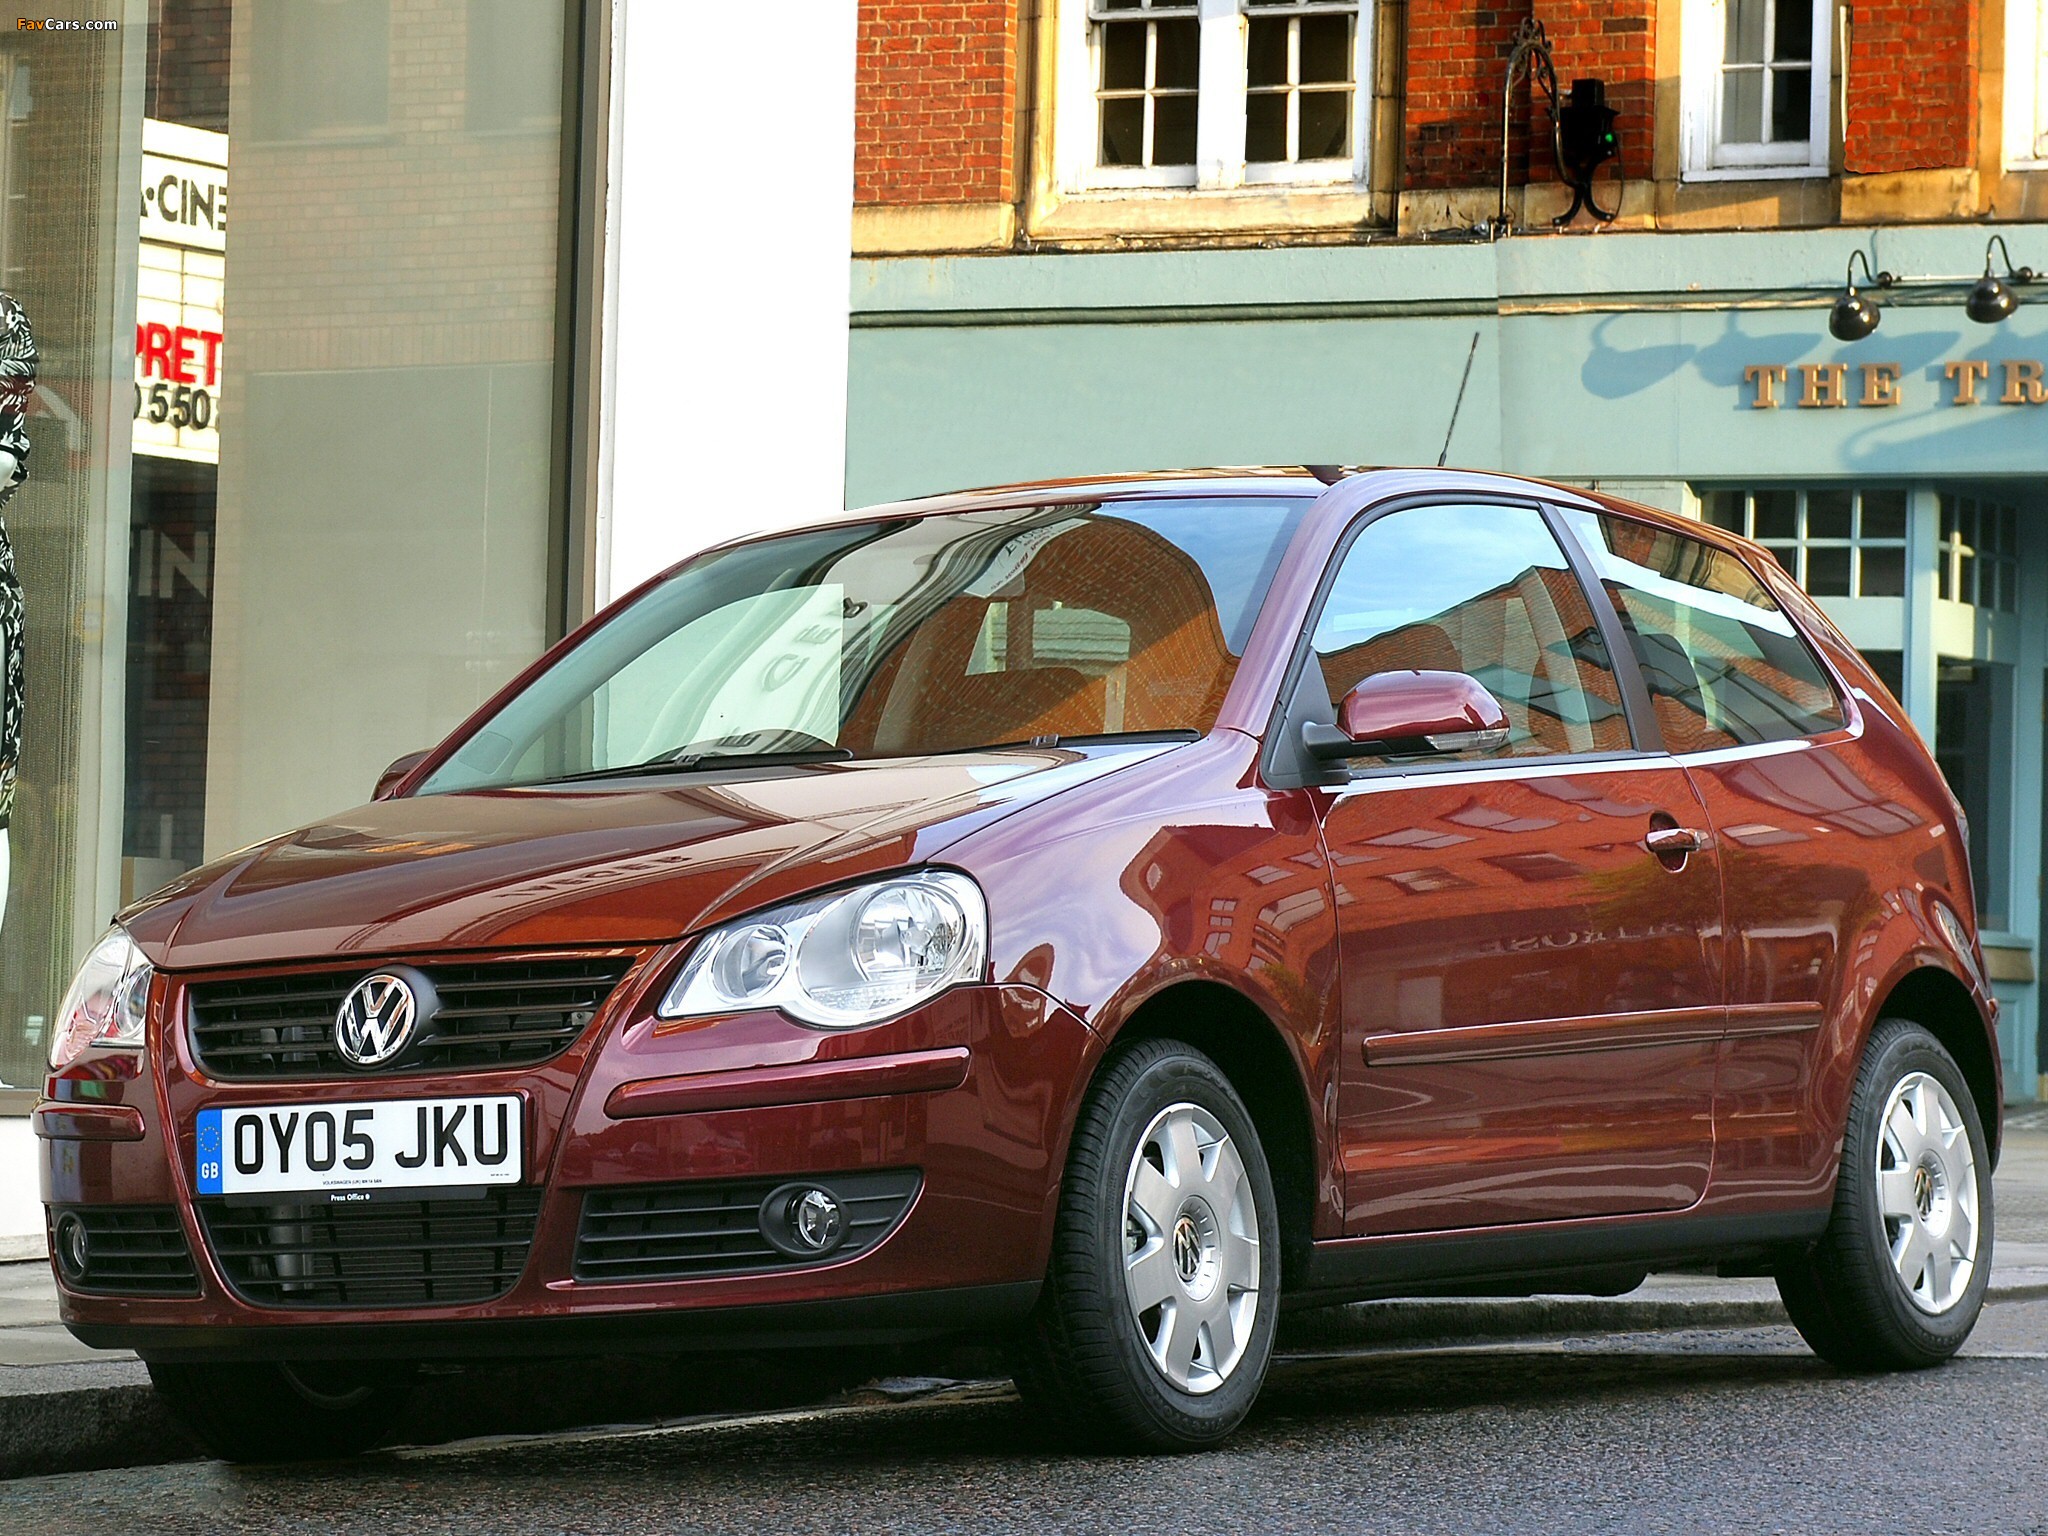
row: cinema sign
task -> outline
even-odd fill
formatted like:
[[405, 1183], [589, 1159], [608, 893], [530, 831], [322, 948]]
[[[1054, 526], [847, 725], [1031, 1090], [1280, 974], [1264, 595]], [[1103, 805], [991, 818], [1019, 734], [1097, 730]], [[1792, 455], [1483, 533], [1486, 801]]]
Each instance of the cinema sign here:
[[[1895, 362], [1837, 363], [1811, 364], [1751, 364], [1742, 371], [1752, 409], [1894, 408], [1907, 402], [1903, 365]], [[1942, 401], [1952, 407], [1968, 407], [1980, 405], [2033, 406], [2048, 404], [2048, 366], [2040, 359], [1955, 360], [1943, 366]]]

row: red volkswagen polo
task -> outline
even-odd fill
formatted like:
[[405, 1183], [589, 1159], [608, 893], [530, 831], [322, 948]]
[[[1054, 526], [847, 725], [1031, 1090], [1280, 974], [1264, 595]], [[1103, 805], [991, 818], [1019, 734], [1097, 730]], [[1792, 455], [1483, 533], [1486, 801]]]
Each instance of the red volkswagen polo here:
[[1953, 1354], [1977, 1318], [1990, 1270], [2000, 1079], [1961, 814], [1896, 702], [1767, 553], [1701, 525], [1551, 485], [1449, 472], [1294, 473], [1050, 483], [891, 507], [707, 552], [651, 582], [564, 642], [430, 754], [394, 766], [372, 803], [227, 857], [122, 913], [70, 991], [37, 1124], [63, 1319], [87, 1343], [137, 1349], [169, 1403], [223, 1456], [308, 1457], [372, 1444], [412, 1366], [499, 1354], [970, 1333], [1011, 1340], [1022, 1392], [1082, 1440], [1175, 1448], [1214, 1443], [1244, 1418], [1265, 1377], [1280, 1306], [1435, 1291], [1617, 1291], [1674, 1264], [1773, 1276], [1813, 1348], [1845, 1368], [1925, 1367]]

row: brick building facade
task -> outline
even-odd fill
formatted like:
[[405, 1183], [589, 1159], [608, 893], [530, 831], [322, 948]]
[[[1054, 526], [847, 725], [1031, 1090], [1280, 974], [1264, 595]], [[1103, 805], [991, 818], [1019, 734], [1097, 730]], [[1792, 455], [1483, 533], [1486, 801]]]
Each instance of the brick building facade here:
[[[1105, 91], [1105, 31], [1131, 14], [1160, 17], [1153, 30], [1204, 27], [1202, 49], [1212, 49], [1217, 0], [1147, 0], [1147, 7], [1075, 0], [861, 0], [855, 247], [866, 252], [1021, 248], [1168, 238], [1350, 238], [1463, 229], [1493, 213], [1499, 195], [1503, 77], [1520, 28], [1531, 20], [1545, 27], [1563, 90], [1576, 78], [1599, 78], [1619, 115], [1620, 158], [1599, 173], [1601, 201], [1620, 205], [1626, 228], [1749, 228], [2038, 216], [2048, 205], [2048, 168], [2010, 146], [2009, 118], [2040, 120], [2040, 107], [2007, 100], [2038, 77], [2037, 0], [1968, 0], [1932, 7], [1891, 0], [1816, 0], [1810, 20], [1799, 7], [1772, 11], [1775, 36], [1738, 39], [1745, 0], [1367, 0], [1357, 9], [1372, 75], [1357, 80], [1357, 111], [1370, 116], [1363, 177], [1277, 179], [1196, 171], [1194, 197], [1175, 210], [1123, 175], [1104, 175], [1061, 145]], [[1548, 111], [1523, 82], [1514, 90], [1508, 163], [1512, 214], [1534, 226], [1563, 206], [1547, 149]], [[1244, 0], [1245, 24], [1256, 30], [1274, 0]], [[1205, 75], [1202, 111], [1231, 109]], [[1796, 136], [1811, 147], [1797, 162], [1773, 149]], [[2007, 32], [2016, 30], [2028, 58], [2008, 59]], [[1730, 126], [1739, 111], [1771, 120]]]

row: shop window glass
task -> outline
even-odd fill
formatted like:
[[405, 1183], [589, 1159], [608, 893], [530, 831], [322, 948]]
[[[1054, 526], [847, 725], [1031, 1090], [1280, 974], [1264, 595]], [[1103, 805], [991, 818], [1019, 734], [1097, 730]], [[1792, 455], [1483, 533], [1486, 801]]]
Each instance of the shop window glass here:
[[1627, 519], [1574, 512], [1569, 514], [1625, 622], [1668, 748], [1675, 752], [1709, 750], [1815, 735], [1843, 726], [1843, 711], [1818, 661], [1757, 577], [1737, 558], [1697, 540]]
[[122, 462], [119, 438], [131, 430], [128, 385], [105, 365], [134, 330], [136, 310], [117, 311], [118, 273], [134, 256], [105, 247], [106, 211], [140, 190], [116, 183], [123, 129], [113, 103], [142, 99], [141, 83], [125, 75], [130, 34], [9, 30], [0, 46], [0, 283], [28, 317], [40, 355], [36, 386], [25, 403], [29, 477], [0, 511], [23, 595], [26, 705], [12, 806], [0, 823], [7, 872], [0, 910], [0, 1114], [25, 1114], [44, 1073], [51, 1021], [73, 969], [119, 899], [103, 873], [117, 861], [101, 834], [103, 792], [118, 783], [118, 721], [102, 718], [99, 701], [120, 689], [122, 610], [106, 593], [105, 563], [126, 522], [108, 467]]
[[384, 129], [388, 122], [391, 21], [388, 0], [243, 0], [236, 12], [252, 12], [250, 42], [263, 67], [250, 71], [256, 133], [264, 139], [285, 140], [366, 134]]
[[1631, 739], [1606, 649], [1589, 604], [1540, 514], [1526, 508], [1495, 506], [1429, 506], [1385, 515], [1368, 525], [1348, 549], [1314, 631], [1313, 646], [1333, 705], [1365, 677], [1393, 669], [1448, 670], [1474, 676], [1498, 698], [1510, 721], [1510, 739], [1494, 756], [1517, 757], [1628, 750]]
[[[171, 46], [173, 29], [152, 29], [152, 87], [172, 137], [226, 124], [218, 162], [232, 167], [234, 220], [209, 274], [185, 259], [185, 305], [205, 297], [229, 316], [208, 441], [137, 438], [128, 612], [128, 725], [121, 895], [139, 896], [203, 859], [364, 800], [386, 762], [441, 738], [545, 646], [565, 539], [557, 497], [558, 216], [563, 160], [565, 6], [533, 0], [221, 0], [219, 24], [233, 61]], [[631, 733], [633, 699], [621, 697], [619, 731]]]
[[561, 121], [564, 61], [562, 47], [561, 0], [468, 0], [466, 39], [468, 64], [465, 107], [466, 123], [476, 131], [511, 131], [555, 128]]
[[1935, 756], [1969, 823], [1970, 856], [1981, 927], [1991, 930], [2004, 929], [2008, 920], [2005, 897], [2009, 884], [2010, 843], [2009, 808], [2013, 762], [2012, 669], [2005, 665], [1942, 658], [1938, 673]]
[[1999, 611], [2016, 612], [2018, 581], [2017, 514], [2012, 505], [1974, 496], [1947, 493], [1940, 498], [1940, 541], [1938, 549], [1938, 593], [1942, 599]]
[[1896, 701], [1900, 699], [1903, 691], [1903, 652], [1892, 649], [1860, 651], [1864, 660]]

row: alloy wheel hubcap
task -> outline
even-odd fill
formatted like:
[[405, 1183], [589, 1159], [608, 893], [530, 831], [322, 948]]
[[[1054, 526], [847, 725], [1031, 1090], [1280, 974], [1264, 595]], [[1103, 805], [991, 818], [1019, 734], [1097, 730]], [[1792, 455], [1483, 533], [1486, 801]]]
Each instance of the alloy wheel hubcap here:
[[1885, 1237], [1896, 1279], [1915, 1308], [1930, 1315], [1940, 1315], [1956, 1305], [1968, 1289], [1976, 1268], [1979, 1226], [1976, 1157], [1963, 1115], [1944, 1086], [1928, 1074], [1915, 1072], [1896, 1084], [1884, 1108], [1876, 1160], [1877, 1190]]
[[1140, 1138], [1126, 1180], [1124, 1270], [1128, 1300], [1140, 1334], [1156, 1366], [1171, 1384], [1194, 1395], [1221, 1387], [1242, 1360], [1256, 1320], [1259, 1297], [1258, 1215], [1242, 1159], [1218, 1119], [1197, 1105], [1182, 1102], [1159, 1112]]

